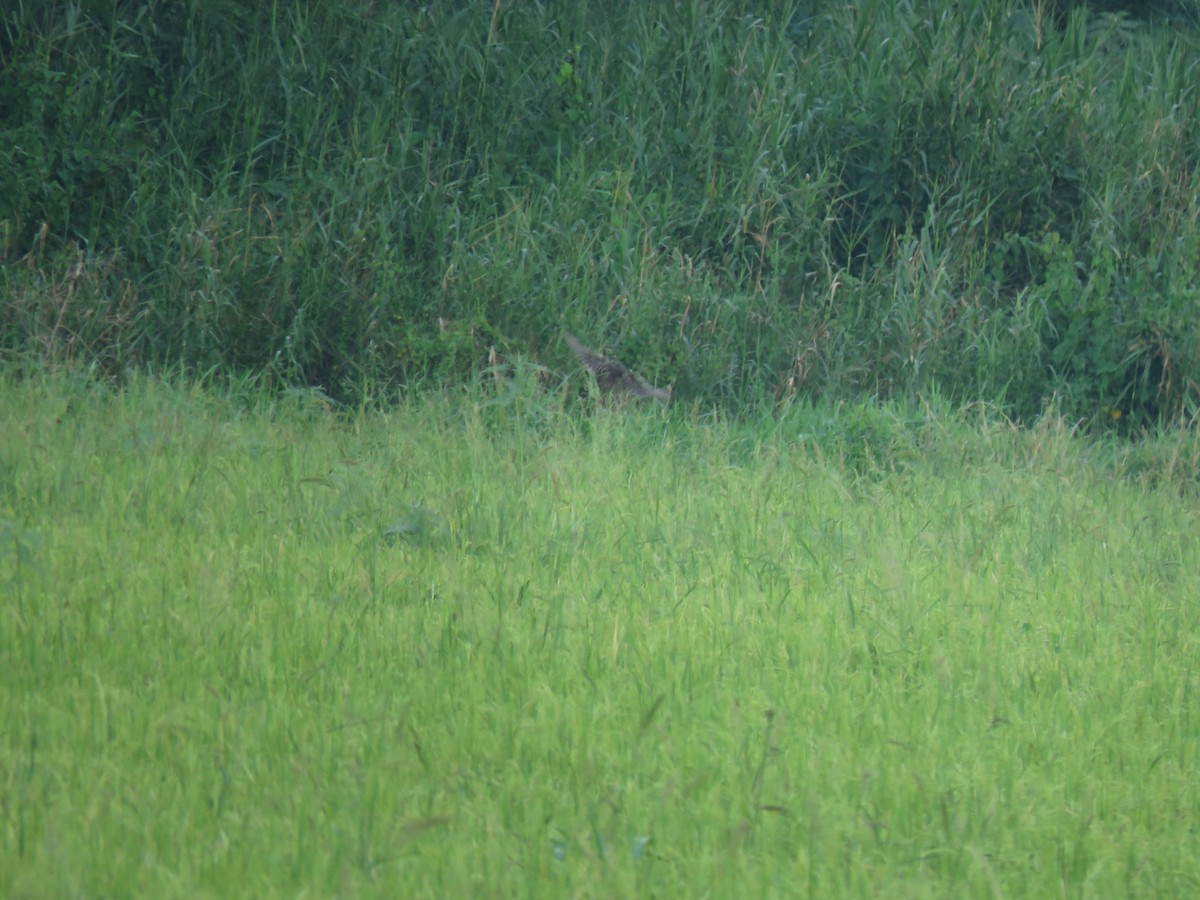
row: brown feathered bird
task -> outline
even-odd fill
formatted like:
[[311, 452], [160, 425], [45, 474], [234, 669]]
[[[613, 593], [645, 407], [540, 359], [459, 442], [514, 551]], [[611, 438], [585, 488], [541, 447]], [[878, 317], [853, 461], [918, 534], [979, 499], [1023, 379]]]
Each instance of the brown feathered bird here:
[[584, 346], [572, 334], [564, 332], [566, 342], [584, 367], [592, 372], [600, 389], [606, 393], [622, 395], [642, 399], [653, 399], [664, 402], [670, 400], [670, 391], [654, 387], [617, 360], [610, 359]]

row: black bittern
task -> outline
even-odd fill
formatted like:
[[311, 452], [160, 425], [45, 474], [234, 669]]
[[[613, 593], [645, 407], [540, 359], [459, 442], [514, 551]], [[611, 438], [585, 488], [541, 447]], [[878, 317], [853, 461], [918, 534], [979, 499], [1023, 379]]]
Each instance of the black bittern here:
[[564, 332], [565, 340], [582, 365], [593, 374], [600, 389], [607, 394], [618, 395], [643, 399], [653, 399], [664, 402], [670, 400], [670, 391], [661, 389], [651, 385], [619, 361], [608, 358], [584, 346], [572, 334]]

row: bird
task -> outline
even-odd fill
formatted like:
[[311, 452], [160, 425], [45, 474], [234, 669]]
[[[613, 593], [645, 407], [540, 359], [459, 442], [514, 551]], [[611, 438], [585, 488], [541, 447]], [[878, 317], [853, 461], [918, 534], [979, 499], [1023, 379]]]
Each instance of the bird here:
[[650, 384], [619, 361], [611, 359], [584, 346], [570, 333], [564, 332], [565, 341], [584, 367], [593, 374], [600, 389], [605, 393], [623, 395], [641, 399], [653, 399], [664, 403], [670, 399], [670, 391], [658, 388]]

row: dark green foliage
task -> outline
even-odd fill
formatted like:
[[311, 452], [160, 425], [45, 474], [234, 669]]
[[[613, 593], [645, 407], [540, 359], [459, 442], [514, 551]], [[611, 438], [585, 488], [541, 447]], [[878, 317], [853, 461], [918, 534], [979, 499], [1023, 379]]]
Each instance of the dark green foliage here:
[[566, 369], [563, 328], [629, 361], [678, 400], [737, 409], [814, 392], [846, 398], [939, 391], [949, 398], [994, 400], [1021, 418], [1056, 402], [1064, 414], [1123, 429], [1177, 416], [1192, 406], [1198, 372], [1196, 261], [1200, 252], [1200, 123], [1195, 5], [1159, 3], [1153, 9], [1048, 2], [726, 3], [572, 4], [132, 2], [17, 4], [0, 31], [0, 348], [118, 371], [144, 365], [257, 373], [278, 384], [318, 385], [343, 398], [392, 383], [467, 382], [497, 358], [518, 356]]

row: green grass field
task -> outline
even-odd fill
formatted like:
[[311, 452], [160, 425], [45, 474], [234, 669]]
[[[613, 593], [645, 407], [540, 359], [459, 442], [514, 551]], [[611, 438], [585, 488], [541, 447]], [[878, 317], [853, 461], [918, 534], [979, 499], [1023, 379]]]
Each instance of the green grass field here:
[[[947, 897], [1200, 897], [1200, 4], [1196, 1], [779, 2], [562, 3], [323, 0], [270, 3], [10, 3], [0, 27], [0, 898]], [[611, 408], [585, 399], [564, 333], [627, 362], [675, 399], [655, 408]]]
[[1185, 483], [1111, 457], [1051, 419], [1024, 431], [976, 411], [797, 408], [760, 421], [718, 422], [686, 410], [559, 409], [536, 393], [422, 398], [390, 412], [335, 412], [315, 393], [266, 402], [247, 390], [182, 388], [141, 377], [119, 392], [58, 376], [7, 377], [0, 399], [0, 894], [9, 897], [640, 896], [1191, 897], [1200, 889], [1200, 617], [1196, 494]]

